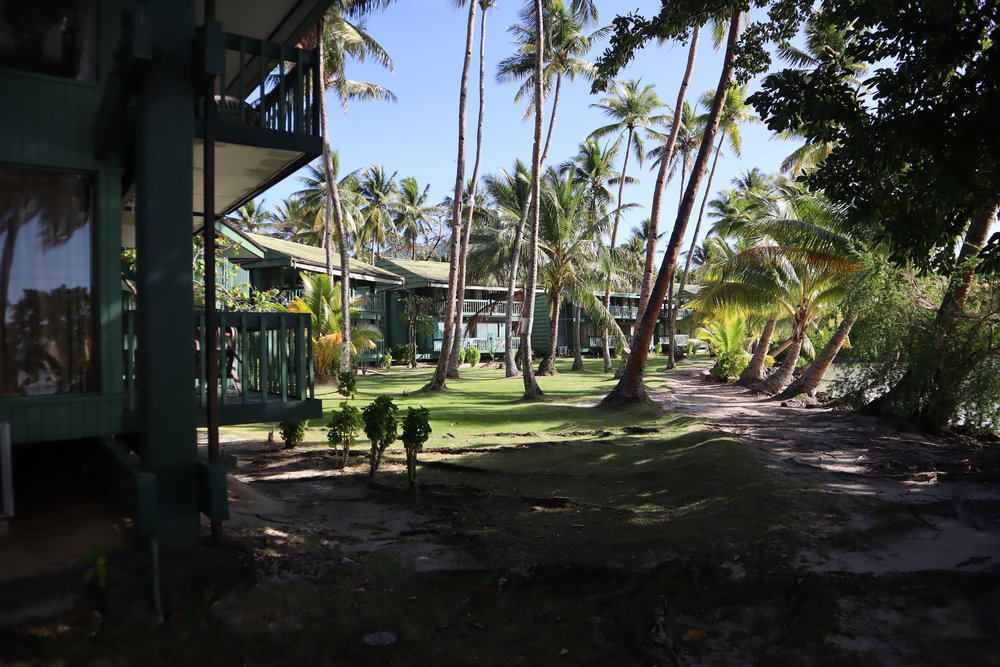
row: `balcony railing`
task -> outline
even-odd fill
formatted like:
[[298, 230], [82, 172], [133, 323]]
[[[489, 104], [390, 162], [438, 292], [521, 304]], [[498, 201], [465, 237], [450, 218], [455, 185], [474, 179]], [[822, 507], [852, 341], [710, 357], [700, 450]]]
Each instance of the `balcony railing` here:
[[[356, 299], [360, 300], [354, 306], [358, 310], [365, 313], [371, 313], [384, 314], [385, 310], [385, 293], [364, 293], [352, 292], [352, 299]], [[286, 305], [294, 300], [303, 296], [304, 292], [302, 288], [280, 290], [276, 300], [283, 305]]]
[[[503, 353], [505, 349], [505, 339], [502, 337], [487, 337], [483, 338], [462, 338], [462, 348], [473, 347], [477, 348], [480, 352], [494, 354]], [[515, 336], [512, 340], [512, 349], [516, 350], [519, 349], [520, 338]], [[434, 351], [439, 353], [443, 342], [439, 339], [434, 341]]]
[[[293, 313], [264, 313], [235, 312], [218, 314], [220, 328], [219, 381], [219, 401], [221, 405], [240, 405], [299, 401], [314, 398], [311, 327], [308, 315]], [[207, 357], [205, 313], [194, 313], [192, 348], [192, 374], [196, 406], [204, 408], [207, 404]], [[125, 364], [125, 384], [127, 404], [130, 410], [137, 409], [137, 393], [136, 358], [139, 341], [135, 328], [135, 311], [124, 311], [123, 325]]]
[[[488, 316], [506, 316], [507, 310], [507, 303], [506, 299], [499, 301], [484, 299], [465, 299], [463, 305], [462, 316], [473, 316], [478, 314]], [[520, 315], [522, 307], [522, 302], [514, 301], [514, 316], [516, 317]], [[436, 305], [437, 313], [443, 316], [445, 309], [445, 302], [438, 302]]]
[[[225, 123], [260, 128], [299, 135], [319, 137], [321, 133], [319, 110], [319, 86], [316, 52], [229, 33], [210, 33], [206, 39], [210, 59], [220, 70], [220, 79], [226, 87], [216, 99], [219, 120]], [[202, 114], [201, 104], [197, 113]]]
[[638, 312], [638, 308], [634, 306], [611, 305], [609, 308], [611, 315], [616, 318], [627, 319], [636, 319]]

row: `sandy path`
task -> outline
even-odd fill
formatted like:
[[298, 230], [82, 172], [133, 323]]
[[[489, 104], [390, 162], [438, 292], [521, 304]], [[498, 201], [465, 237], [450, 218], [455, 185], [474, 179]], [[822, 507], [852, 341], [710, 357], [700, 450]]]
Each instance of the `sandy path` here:
[[684, 364], [679, 372], [666, 377], [668, 389], [650, 392], [666, 409], [707, 419], [711, 429], [730, 434], [758, 448], [775, 472], [844, 496], [879, 501], [858, 503], [851, 519], [816, 527], [818, 536], [854, 535], [877, 548], [855, 551], [824, 544], [802, 553], [802, 562], [817, 571], [894, 572], [929, 570], [977, 571], [1000, 566], [1000, 454], [995, 446], [980, 448], [971, 443], [896, 431], [879, 419], [823, 408], [785, 407], [779, 402], [759, 397], [738, 386], [703, 382], [701, 377], [707, 363]]

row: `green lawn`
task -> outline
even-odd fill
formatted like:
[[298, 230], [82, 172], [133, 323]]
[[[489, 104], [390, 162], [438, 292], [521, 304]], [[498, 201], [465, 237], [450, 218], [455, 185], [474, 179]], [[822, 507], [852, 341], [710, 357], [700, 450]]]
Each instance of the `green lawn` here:
[[[544, 401], [524, 402], [522, 378], [505, 378], [502, 369], [464, 366], [461, 370], [462, 380], [450, 380], [446, 391], [434, 393], [417, 393], [428, 381], [433, 371], [430, 365], [414, 369], [395, 365], [391, 370], [359, 375], [357, 380], [358, 396], [354, 399], [361, 408], [380, 394], [391, 395], [403, 414], [407, 407], [425, 406], [430, 410], [432, 434], [427, 447], [450, 445], [476, 446], [498, 433], [539, 433], [621, 426], [638, 423], [636, 411], [614, 412], [590, 409], [585, 405], [598, 402], [616, 385], [613, 376], [603, 373], [601, 359], [586, 359], [583, 372], [569, 372], [572, 359], [557, 361], [558, 376], [537, 378], [545, 396]], [[309, 421], [306, 444], [326, 443], [326, 427], [331, 409], [336, 408], [343, 399], [331, 385], [317, 387], [316, 395], [324, 402], [324, 417]], [[272, 428], [271, 424], [229, 426], [222, 431], [264, 434]], [[637, 411], [642, 420], [655, 420], [663, 416], [660, 410]], [[651, 387], [663, 385], [663, 379], [655, 377], [650, 380]], [[660, 359], [654, 359], [651, 368], [661, 367]]]

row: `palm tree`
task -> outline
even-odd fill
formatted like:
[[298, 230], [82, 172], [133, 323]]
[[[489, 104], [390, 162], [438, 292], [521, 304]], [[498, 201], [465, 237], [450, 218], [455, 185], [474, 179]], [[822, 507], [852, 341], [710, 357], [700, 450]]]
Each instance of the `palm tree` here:
[[240, 228], [249, 233], [257, 233], [260, 229], [268, 224], [272, 219], [272, 215], [265, 207], [265, 199], [258, 201], [251, 198], [236, 210], [236, 220], [238, 221]]
[[[292, 195], [300, 202], [305, 218], [303, 226], [299, 228], [293, 237], [294, 241], [327, 249], [330, 240], [324, 214], [327, 210], [328, 192], [326, 170], [321, 166], [310, 164], [306, 170], [306, 174], [298, 178], [304, 187]], [[352, 247], [351, 238], [359, 233], [357, 222], [360, 218], [360, 211], [365, 202], [357, 192], [357, 169], [339, 179], [339, 154], [335, 152], [330, 155], [333, 177], [336, 184], [340, 204], [341, 218], [348, 250]]]
[[[589, 51], [592, 39], [602, 31], [586, 36], [583, 30], [598, 20], [597, 8], [591, 0], [573, 0], [568, 8], [564, 3], [549, 1], [539, 8], [526, 7], [521, 14], [522, 22], [510, 28], [520, 46], [516, 54], [500, 62], [497, 81], [518, 80], [524, 81], [515, 96], [515, 103], [527, 95], [536, 85], [535, 76], [541, 81], [544, 89], [540, 94], [531, 93], [528, 113], [542, 113], [533, 106], [546, 98], [544, 93], [554, 85], [553, 101], [546, 141], [540, 157], [540, 164], [544, 165], [547, 161], [557, 114], [563, 76], [568, 74], [572, 79], [579, 75], [593, 78], [593, 64], [580, 58]], [[505, 348], [505, 375], [513, 378], [517, 373], [511, 339], [514, 298], [524, 232], [531, 206], [530, 190], [529, 198], [522, 211], [511, 249], [511, 271], [508, 281], [508, 295]], [[537, 67], [539, 54], [543, 60], [541, 69]], [[542, 49], [536, 49], [537, 42], [542, 43]]]
[[412, 259], [416, 259], [416, 243], [419, 236], [425, 235], [433, 220], [433, 215], [439, 207], [427, 205], [430, 187], [429, 183], [421, 189], [416, 179], [411, 176], [400, 180], [398, 196], [394, 204], [395, 208], [394, 225], [405, 243], [409, 246]]
[[[681, 192], [684, 187], [683, 182], [689, 156], [693, 148], [685, 149], [681, 143], [685, 131], [690, 127], [687, 117], [694, 117], [686, 100], [686, 96], [695, 63], [700, 29], [696, 24], [692, 29], [692, 36], [684, 75], [679, 88], [669, 135], [664, 145], [654, 148], [658, 153], [659, 166], [654, 187], [649, 226], [651, 232], [648, 236], [640, 294], [637, 320], [646, 309], [652, 284], [652, 277], [659, 234], [659, 225], [663, 192], [669, 179], [668, 172], [672, 175], [674, 166], [675, 156], [679, 151], [683, 158], [683, 166], [681, 184]], [[671, 334], [668, 367], [673, 367], [674, 361], [672, 331]], [[672, 292], [669, 296], [670, 307], [673, 311]], [[672, 291], [673, 279], [669, 285]]]
[[[393, 67], [388, 54], [364, 30], [362, 21], [352, 23], [349, 18], [363, 17], [367, 13], [390, 4], [392, 0], [334, 0], [311, 36], [311, 42], [319, 51], [319, 77], [324, 91], [333, 88], [346, 112], [349, 99], [357, 98], [394, 100], [392, 93], [378, 85], [348, 80], [345, 74], [345, 66], [348, 59], [359, 61], [370, 59], [392, 71]], [[325, 239], [327, 274], [332, 280], [333, 270], [332, 247], [333, 226], [335, 222], [341, 269], [343, 328], [342, 337], [341, 372], [350, 372], [350, 355], [351, 321], [349, 304], [350, 274], [347, 233], [343, 218], [340, 195], [331, 156], [326, 94], [320, 96], [320, 112], [323, 129], [323, 169], [326, 176], [327, 195], [325, 209]]]
[[[316, 217], [315, 211], [310, 211], [301, 197], [293, 196], [278, 204], [268, 224], [267, 231], [268, 235], [287, 240], [291, 239], [306, 230], [312, 231]], [[319, 245], [321, 234], [315, 243], [309, 245]]]
[[642, 382], [649, 346], [656, 327], [660, 304], [666, 296], [668, 283], [672, 281], [680, 246], [714, 142], [726, 98], [732, 82], [736, 45], [740, 33], [742, 12], [735, 12], [730, 18], [722, 71], [711, 110], [707, 118], [700, 148], [692, 170], [692, 175], [680, 204], [676, 221], [655, 282], [650, 292], [649, 302], [657, 305], [652, 308], [647, 308], [637, 326], [633, 339], [632, 350], [622, 376], [614, 389], [605, 397], [604, 402], [609, 405], [640, 402], [648, 398]]
[[[601, 237], [606, 227], [607, 216], [593, 217], [588, 212], [587, 184], [577, 183], [567, 175], [561, 177], [551, 168], [546, 174], [544, 191], [541, 206], [539, 277], [548, 290], [551, 326], [548, 352], [538, 368], [538, 375], [555, 375], [554, 361], [556, 355], [559, 327], [559, 319], [564, 293], [574, 303], [585, 306], [590, 311], [594, 310], [593, 283], [585, 279], [599, 274], [594, 269], [595, 260], [600, 253]], [[612, 317], [599, 318], [607, 325], [616, 326]]]
[[[653, 113], [663, 106], [651, 85], [640, 88], [641, 82], [636, 79], [613, 83], [610, 95], [590, 106], [599, 109], [616, 121], [592, 132], [589, 137], [600, 138], [614, 133], [625, 140], [625, 150], [617, 198], [617, 210], [611, 232], [610, 250], [614, 251], [619, 226], [625, 181], [631, 150], [635, 151], [637, 160], [641, 166], [645, 156], [645, 138], [663, 141], [663, 134], [653, 130], [653, 126], [665, 123], [668, 117]], [[612, 372], [609, 337], [606, 331], [603, 337], [604, 372]], [[604, 306], [610, 308], [610, 286], [605, 289]]]
[[461, 336], [469, 243], [476, 207], [477, 187], [479, 182], [483, 145], [483, 133], [485, 109], [485, 55], [486, 21], [488, 10], [494, 6], [496, 0], [478, 0], [482, 13], [480, 25], [479, 76], [479, 105], [477, 125], [476, 150], [472, 177], [470, 182], [468, 210], [459, 250], [459, 260], [456, 292], [455, 335], [449, 357], [449, 362], [446, 376], [455, 379], [460, 377], [458, 367], [461, 348]]
[[833, 231], [842, 212], [814, 194], [782, 196], [778, 201], [764, 200], [759, 204], [759, 213], [743, 232], [764, 242], [737, 253], [720, 267], [715, 278], [704, 285], [695, 301], [710, 308], [739, 307], [751, 312], [768, 314], [768, 321], [777, 317], [771, 313], [782, 313], [791, 321], [791, 344], [781, 365], [754, 389], [761, 393], [775, 394], [789, 384], [810, 324], [824, 309], [837, 304], [843, 299], [848, 278], [858, 267], [854, 245], [849, 239]]
[[383, 166], [372, 165], [357, 174], [357, 193], [365, 201], [360, 210], [360, 228], [356, 241], [359, 256], [366, 245], [370, 244], [371, 260], [374, 263], [379, 252], [397, 237], [397, 232], [392, 213], [395, 209], [398, 198], [398, 187], [395, 181], [396, 171], [389, 176]]
[[[445, 388], [449, 356], [455, 332], [451, 324], [454, 320], [458, 293], [458, 277], [463, 190], [465, 183], [465, 137], [468, 84], [475, 30], [475, 20], [477, 5], [476, 0], [467, 0], [469, 5], [463, 66], [460, 83], [458, 139], [455, 182], [453, 191], [450, 242], [449, 280], [443, 319], [445, 323], [441, 350], [434, 374], [421, 391], [439, 391]], [[463, 3], [459, 0], [458, 5]]]
[[[284, 312], [305, 313], [310, 315], [314, 346], [313, 361], [316, 374], [327, 374], [332, 366], [337, 365], [342, 350], [343, 313], [340, 309], [343, 300], [342, 296], [343, 284], [333, 284], [326, 274], [310, 274], [303, 272], [299, 275], [303, 286], [303, 294], [284, 307], [276, 303], [272, 308]], [[382, 339], [382, 333], [372, 324], [365, 322], [360, 322], [352, 329], [351, 338], [348, 342], [348, 354], [356, 354], [362, 350], [375, 348], [374, 342]], [[356, 306], [360, 305], [361, 299], [348, 299], [351, 309], [357, 314]]]

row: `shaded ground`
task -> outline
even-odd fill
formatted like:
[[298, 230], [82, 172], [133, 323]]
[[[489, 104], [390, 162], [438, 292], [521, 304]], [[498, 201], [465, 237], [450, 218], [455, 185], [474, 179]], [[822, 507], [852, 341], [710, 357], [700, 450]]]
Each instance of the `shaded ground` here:
[[472, 437], [437, 436], [422, 458], [420, 496], [407, 494], [399, 451], [390, 450], [386, 468], [370, 483], [361, 445], [343, 469], [337, 455], [322, 445], [282, 451], [254, 437], [232, 434], [224, 449], [238, 461], [231, 479], [232, 518], [226, 529], [255, 552], [258, 585], [218, 598], [214, 590], [158, 628], [147, 619], [103, 624], [90, 614], [27, 627], [0, 638], [3, 664], [300, 664], [460, 665], [469, 664], [696, 665], [901, 664], [994, 665], [1000, 648], [1000, 590], [997, 578], [998, 499], [996, 449], [902, 434], [846, 413], [780, 406], [733, 387], [701, 383], [697, 363], [673, 375], [651, 377], [656, 397], [671, 412], [601, 413], [585, 406], [555, 429], [515, 431], [505, 419], [495, 432]]

